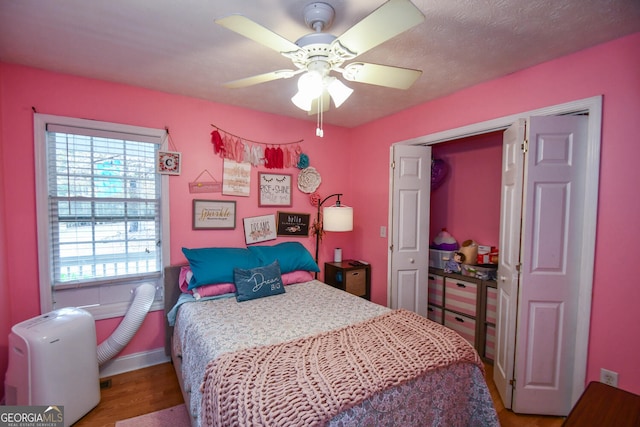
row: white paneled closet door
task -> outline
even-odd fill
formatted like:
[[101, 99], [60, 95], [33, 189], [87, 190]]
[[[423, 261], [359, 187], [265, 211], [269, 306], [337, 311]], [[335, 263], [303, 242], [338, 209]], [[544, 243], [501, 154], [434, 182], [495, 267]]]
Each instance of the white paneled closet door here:
[[391, 192], [392, 208], [390, 258], [390, 273], [389, 306], [393, 308], [403, 308], [427, 317], [428, 291], [429, 222], [431, 167], [431, 148], [426, 146], [397, 145], [391, 146], [392, 170]]
[[498, 284], [497, 355], [494, 370], [494, 378], [505, 406], [519, 413], [567, 415], [573, 404], [575, 344], [578, 315], [581, 269], [584, 265], [579, 255], [584, 243], [584, 211], [587, 168], [587, 118], [580, 116], [550, 116], [518, 121], [504, 133], [500, 252]]

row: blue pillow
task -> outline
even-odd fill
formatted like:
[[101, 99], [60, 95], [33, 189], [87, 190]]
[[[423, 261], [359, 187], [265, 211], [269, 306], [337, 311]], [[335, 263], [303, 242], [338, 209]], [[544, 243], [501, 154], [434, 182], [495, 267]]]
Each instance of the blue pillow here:
[[235, 267], [234, 271], [236, 290], [236, 298], [237, 302], [245, 301], [284, 293], [285, 289], [282, 281], [280, 269], [277, 261], [267, 266], [254, 268], [246, 270]]
[[300, 242], [286, 242], [270, 246], [249, 246], [248, 249], [261, 261], [263, 265], [267, 265], [277, 260], [280, 266], [281, 273], [283, 274], [298, 270], [318, 272], [320, 271], [316, 262], [306, 248]]
[[206, 248], [190, 249], [182, 247], [182, 251], [189, 263], [193, 273], [193, 277], [188, 286], [189, 290], [206, 285], [218, 283], [232, 283], [234, 280], [234, 268], [250, 269], [262, 265], [257, 257], [245, 248]]

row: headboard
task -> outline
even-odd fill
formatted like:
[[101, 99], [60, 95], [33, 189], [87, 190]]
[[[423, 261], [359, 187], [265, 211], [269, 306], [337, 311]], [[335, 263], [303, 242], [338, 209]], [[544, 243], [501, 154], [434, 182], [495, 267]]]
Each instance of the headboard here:
[[167, 313], [173, 308], [179, 297], [181, 292], [178, 285], [180, 271], [182, 267], [189, 264], [180, 264], [182, 265], [168, 266], [164, 268], [164, 309], [165, 317], [164, 315], [165, 327], [165, 353], [167, 356], [171, 356], [171, 341], [173, 333], [173, 327], [168, 325]]

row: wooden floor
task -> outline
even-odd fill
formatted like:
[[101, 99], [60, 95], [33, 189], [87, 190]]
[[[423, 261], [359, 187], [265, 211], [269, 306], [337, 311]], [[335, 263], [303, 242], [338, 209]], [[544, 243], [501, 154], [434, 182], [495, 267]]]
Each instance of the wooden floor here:
[[117, 421], [175, 406], [184, 402], [173, 366], [170, 362], [102, 379], [102, 381], [111, 380], [111, 386], [101, 390], [101, 400], [99, 405], [73, 425], [75, 427], [99, 427], [106, 426], [113, 427]]
[[566, 417], [539, 416], [523, 415], [517, 415], [505, 408], [500, 397], [493, 380], [493, 365], [485, 364], [485, 368], [487, 383], [502, 427], [560, 427]]
[[[111, 387], [101, 390], [101, 400], [98, 406], [76, 423], [73, 427], [113, 427], [116, 421], [125, 419], [175, 406], [183, 402], [177, 379], [171, 363], [166, 363], [111, 377], [103, 380], [111, 379]], [[499, 418], [502, 427], [561, 427], [564, 418], [560, 417], [526, 416], [516, 414], [504, 408], [492, 379], [493, 372], [491, 365], [486, 365], [487, 381]]]

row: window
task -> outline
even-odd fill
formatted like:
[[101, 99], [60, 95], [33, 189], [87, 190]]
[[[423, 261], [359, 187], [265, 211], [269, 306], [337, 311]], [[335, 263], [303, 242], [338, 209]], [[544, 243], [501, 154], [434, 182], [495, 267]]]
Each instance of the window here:
[[41, 304], [43, 312], [66, 306], [77, 306], [86, 308], [99, 318], [123, 315], [131, 299], [131, 291], [142, 282], [153, 282], [160, 291], [163, 266], [168, 247], [168, 233], [163, 229], [168, 223], [166, 216], [168, 201], [166, 186], [167, 177], [155, 173], [156, 154], [165, 136], [165, 131], [77, 119], [36, 114], [35, 125], [39, 262], [41, 287]]

